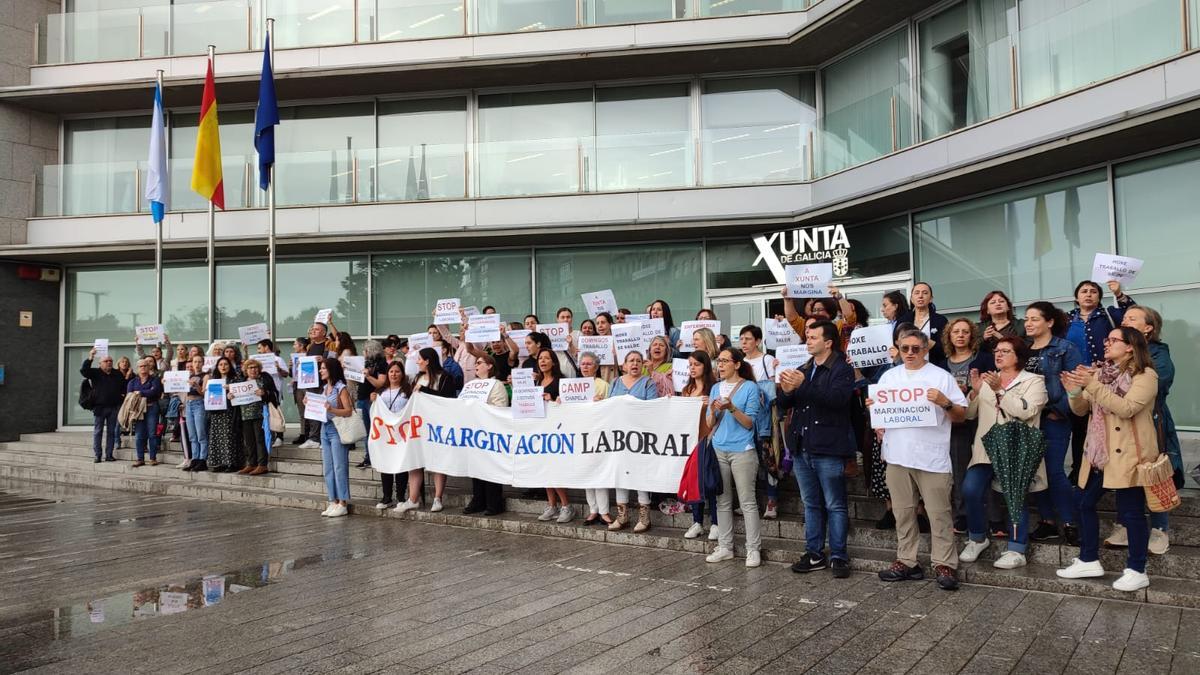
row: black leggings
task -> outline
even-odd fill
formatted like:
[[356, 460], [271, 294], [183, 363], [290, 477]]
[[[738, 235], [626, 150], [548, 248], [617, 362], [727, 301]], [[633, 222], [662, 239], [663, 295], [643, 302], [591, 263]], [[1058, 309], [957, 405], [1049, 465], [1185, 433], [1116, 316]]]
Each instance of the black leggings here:
[[243, 445], [247, 466], [267, 466], [268, 458], [261, 417], [248, 420], [242, 420]]

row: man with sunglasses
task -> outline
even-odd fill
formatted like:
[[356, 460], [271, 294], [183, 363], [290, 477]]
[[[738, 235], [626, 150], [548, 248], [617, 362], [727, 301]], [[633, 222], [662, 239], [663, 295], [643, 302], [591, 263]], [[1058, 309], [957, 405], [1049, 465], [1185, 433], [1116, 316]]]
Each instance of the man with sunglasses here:
[[[945, 590], [955, 590], [958, 586], [955, 570], [958, 565], [950, 503], [953, 480], [950, 450], [951, 423], [965, 420], [967, 401], [950, 373], [925, 360], [930, 345], [928, 336], [919, 330], [910, 329], [899, 332], [896, 343], [904, 365], [885, 372], [879, 382], [880, 389], [923, 387], [927, 399], [935, 406], [936, 426], [896, 428], [875, 430], [882, 438], [882, 458], [887, 464], [886, 483], [891, 494], [898, 542], [897, 559], [889, 569], [879, 572], [880, 579], [887, 581], [915, 580], [925, 578], [917, 558], [919, 535], [916, 512], [918, 501], [922, 500], [931, 525], [932, 551], [931, 557], [938, 586]], [[868, 408], [874, 402], [868, 398]]]

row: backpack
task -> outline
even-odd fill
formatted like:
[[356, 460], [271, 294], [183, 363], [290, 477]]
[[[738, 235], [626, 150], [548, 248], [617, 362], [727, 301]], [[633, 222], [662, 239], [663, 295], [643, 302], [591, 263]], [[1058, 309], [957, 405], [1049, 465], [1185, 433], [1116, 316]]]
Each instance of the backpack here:
[[96, 395], [92, 383], [90, 379], [84, 378], [81, 382], [78, 397], [78, 402], [79, 406], [86, 410], [90, 411], [94, 410], [96, 403]]

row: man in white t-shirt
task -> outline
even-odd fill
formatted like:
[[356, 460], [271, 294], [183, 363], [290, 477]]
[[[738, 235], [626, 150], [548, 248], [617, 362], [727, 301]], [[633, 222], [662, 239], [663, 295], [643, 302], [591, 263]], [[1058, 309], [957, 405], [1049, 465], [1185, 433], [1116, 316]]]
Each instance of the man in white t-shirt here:
[[945, 590], [955, 590], [958, 585], [955, 571], [958, 564], [951, 513], [952, 467], [950, 457], [951, 424], [965, 420], [967, 401], [950, 373], [926, 361], [930, 343], [928, 336], [919, 330], [909, 329], [900, 333], [895, 341], [904, 364], [885, 372], [878, 383], [880, 387], [921, 385], [926, 391], [928, 400], [935, 405], [937, 426], [875, 430], [882, 438], [882, 458], [887, 463], [886, 482], [891, 495], [898, 542], [897, 559], [890, 568], [878, 574], [884, 582], [923, 578], [924, 574], [917, 559], [919, 536], [916, 511], [918, 500], [922, 500], [930, 522], [932, 547], [931, 558], [938, 585]]

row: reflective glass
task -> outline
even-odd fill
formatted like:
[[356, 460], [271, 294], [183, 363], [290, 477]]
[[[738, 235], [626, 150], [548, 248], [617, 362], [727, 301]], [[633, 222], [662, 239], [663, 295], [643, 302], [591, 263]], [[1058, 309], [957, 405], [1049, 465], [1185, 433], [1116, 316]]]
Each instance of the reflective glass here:
[[589, 165], [593, 155], [593, 102], [591, 89], [483, 95], [479, 97], [478, 146], [479, 195], [486, 196], [531, 195], [589, 191]]
[[520, 321], [530, 310], [532, 303], [529, 251], [506, 251], [436, 253], [372, 257], [374, 324], [373, 333], [377, 335], [397, 334], [408, 335], [424, 329], [431, 323], [433, 307], [438, 299], [457, 297], [465, 304], [481, 308], [493, 304], [505, 320]]
[[160, 6], [144, 10], [145, 19], [146, 45], [154, 44], [154, 48], [165, 54], [184, 55], [206, 53], [208, 45], [214, 45], [218, 54], [253, 49], [259, 46], [252, 42], [252, 16], [249, 10], [251, 3], [247, 0], [175, 0], [170, 6]]
[[583, 0], [588, 23], [594, 25], [646, 22], [687, 18], [687, 0]]
[[[226, 209], [246, 208], [257, 205], [265, 205], [265, 196], [259, 201], [257, 182], [257, 158], [253, 145], [254, 127], [253, 110], [219, 110], [223, 186]], [[203, 197], [191, 190], [190, 183], [194, 159], [199, 113], [172, 113], [170, 117], [170, 142], [169, 176], [171, 184], [170, 210], [205, 210], [208, 204]], [[147, 130], [140, 142], [144, 147], [148, 134]]]
[[577, 23], [575, 0], [476, 0], [474, 12], [478, 33], [504, 33], [574, 27]]
[[378, 123], [379, 145], [376, 175], [379, 201], [461, 198], [467, 195], [466, 168], [467, 114], [465, 97], [442, 99], [380, 102]]
[[347, 259], [326, 258], [303, 260], [282, 260], [277, 262], [276, 283], [276, 328], [274, 335], [287, 339], [306, 335], [316, 313], [323, 308], [333, 309], [333, 322], [337, 329], [358, 338], [367, 333], [367, 262], [365, 256]]
[[45, 63], [63, 63], [134, 59], [138, 57], [138, 23], [139, 9], [135, 7], [111, 7], [100, 11], [92, 10], [47, 15]]
[[816, 121], [814, 76], [810, 73], [789, 75], [764, 76], [704, 81], [702, 97], [702, 155], [704, 159], [703, 184], [708, 185], [737, 184], [806, 179], [813, 126]]
[[155, 284], [153, 267], [115, 267], [71, 268], [66, 271], [66, 342], [71, 343], [91, 343], [99, 337], [115, 341], [134, 341], [134, 326], [155, 322]]
[[61, 214], [78, 215], [112, 213], [131, 213], [145, 208], [141, 195], [146, 173], [146, 149], [150, 120], [148, 116], [118, 117], [64, 120], [65, 164], [61, 170]]
[[216, 339], [238, 339], [238, 327], [267, 321], [267, 288], [268, 284], [266, 266], [265, 262], [218, 262], [216, 266]]
[[276, 48], [288, 48], [332, 44], [345, 44], [354, 42], [355, 22], [354, 8], [357, 3], [334, 0], [259, 0], [263, 5], [264, 15], [275, 19], [274, 39]]
[[700, 17], [717, 16], [726, 16], [800, 10], [805, 8], [809, 3], [805, 0], [698, 0]]
[[1146, 263], [1131, 286], [1135, 288], [1200, 282], [1200, 239], [1196, 235], [1196, 214], [1200, 209], [1200, 196], [1196, 193], [1200, 182], [1200, 149], [1194, 148], [1155, 156], [1115, 167], [1116, 213], [1119, 253], [1143, 259]]
[[932, 283], [937, 306], [949, 309], [977, 306], [986, 293], [994, 289], [1004, 290], [1016, 304], [1039, 299], [1070, 296], [1075, 283], [1090, 276], [1095, 251], [1109, 251], [1108, 202], [1105, 171], [1101, 170], [985, 197], [914, 215], [914, 279]]
[[203, 342], [208, 340], [208, 273], [207, 266], [201, 262], [182, 265], [165, 265], [163, 271], [163, 319], [164, 329], [174, 342], [188, 341], [195, 342]]
[[603, 190], [632, 190], [692, 185], [692, 154], [689, 128], [690, 112], [688, 87], [686, 83], [606, 88], [596, 90], [596, 166], [598, 189]]
[[371, 39], [380, 41], [420, 39], [465, 34], [464, 0], [377, 0], [373, 3], [360, 4], [360, 42], [370, 35]]
[[560, 306], [572, 307], [578, 325], [587, 315], [581, 297], [582, 293], [608, 289], [613, 291], [618, 305], [640, 313], [656, 298], [662, 298], [670, 304], [676, 323], [693, 317], [701, 305], [703, 249], [699, 243], [678, 244], [648, 244], [624, 246], [537, 249], [536, 254], [537, 284], [537, 305], [540, 318], [546, 319]]
[[[370, 201], [373, 187], [370, 182], [375, 146], [375, 124], [373, 103], [356, 103], [289, 107], [280, 109], [281, 124], [276, 130], [276, 198], [279, 205], [297, 205], [353, 202], [357, 194], [358, 201]], [[249, 147], [252, 168], [256, 166], [252, 141]]]
[[[1138, 294], [1136, 300], [1138, 304], [1152, 307], [1160, 312], [1164, 321], [1161, 340], [1171, 347], [1171, 354], [1176, 370], [1174, 382], [1167, 400], [1177, 426], [1200, 428], [1200, 321], [1195, 310], [1200, 303], [1200, 289]], [[1196, 458], [1191, 458], [1185, 463], [1189, 467], [1194, 466]]]

